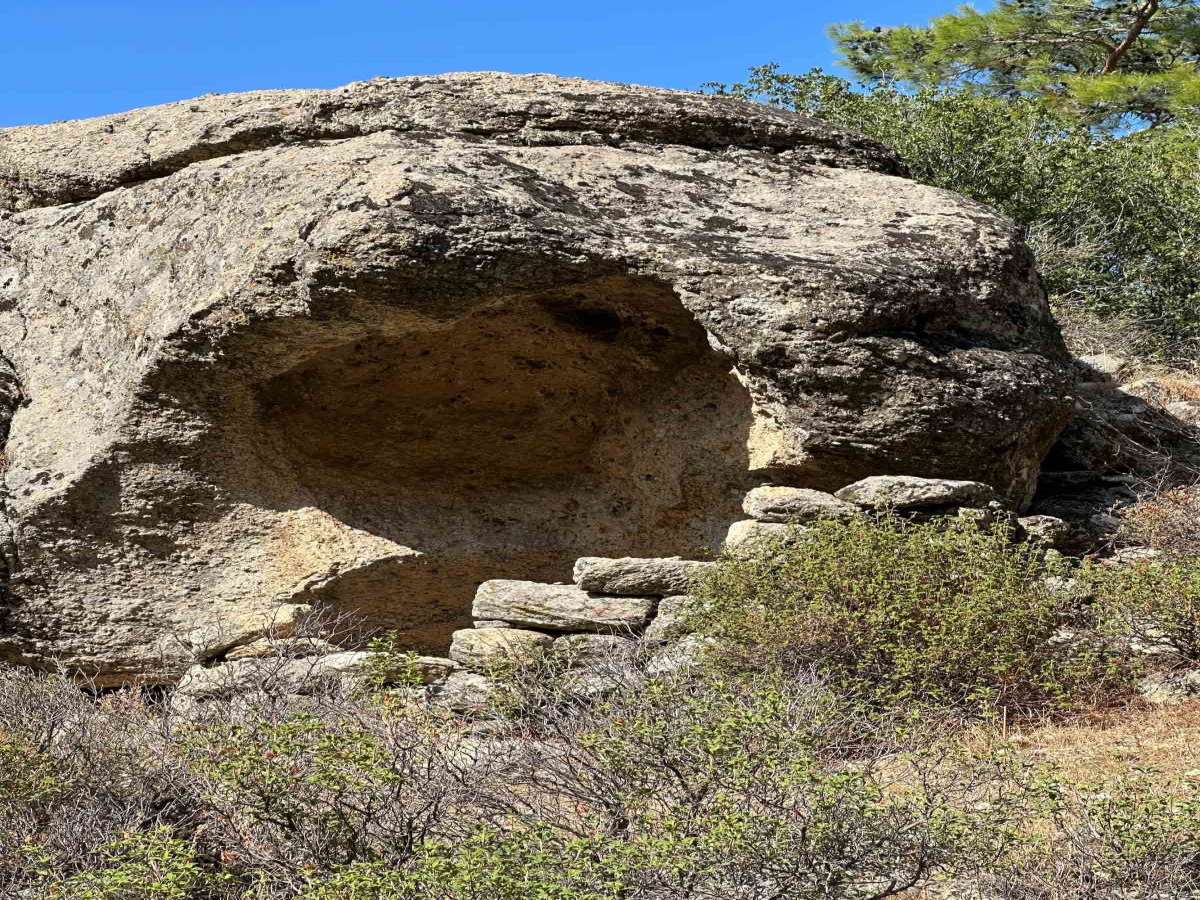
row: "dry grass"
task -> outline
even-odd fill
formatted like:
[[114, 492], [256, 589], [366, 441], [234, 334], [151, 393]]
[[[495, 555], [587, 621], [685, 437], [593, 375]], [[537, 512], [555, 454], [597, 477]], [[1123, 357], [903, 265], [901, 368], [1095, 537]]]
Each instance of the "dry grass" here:
[[1177, 374], [1169, 374], [1156, 379], [1166, 392], [1165, 402], [1185, 401], [1194, 402], [1200, 402], [1200, 382], [1192, 378]]
[[1053, 312], [1069, 349], [1077, 356], [1108, 354], [1124, 357], [1135, 367], [1148, 373], [1165, 365], [1180, 371], [1200, 372], [1200, 340], [1194, 339], [1167, 341], [1152, 322], [1143, 322], [1133, 318], [1116, 316], [1102, 319], [1082, 306], [1057, 301], [1053, 306]]
[[1200, 699], [1175, 706], [1155, 707], [1140, 703], [1093, 713], [1072, 720], [1028, 725], [1009, 731], [1009, 740], [1023, 751], [1031, 761], [1053, 765], [1069, 782], [1092, 783], [1129, 775], [1136, 769], [1146, 769], [1165, 783], [1200, 777]]
[[1123, 516], [1122, 537], [1127, 541], [1179, 556], [1200, 556], [1200, 483], [1187, 486], [1168, 488], [1149, 495], [1128, 509]]
[[1165, 406], [1178, 401], [1193, 402], [1200, 402], [1200, 381], [1196, 376], [1173, 369], [1138, 369], [1138, 378], [1127, 380], [1129, 392], [1148, 402], [1161, 406]]

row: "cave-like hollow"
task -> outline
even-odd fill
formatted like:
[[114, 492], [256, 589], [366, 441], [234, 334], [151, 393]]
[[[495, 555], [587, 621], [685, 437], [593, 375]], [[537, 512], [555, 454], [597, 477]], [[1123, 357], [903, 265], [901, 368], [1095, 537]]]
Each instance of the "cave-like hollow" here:
[[559, 290], [496, 298], [455, 317], [416, 322], [411, 314], [344, 341], [332, 341], [251, 389], [255, 422], [244, 434], [248, 450], [270, 460], [270, 477], [259, 477], [260, 503], [268, 481], [274, 506], [312, 505], [355, 529], [421, 552], [419, 556], [358, 568], [332, 581], [309, 600], [365, 619], [374, 628], [395, 630], [405, 645], [424, 652], [444, 652], [451, 630], [469, 625], [471, 603], [477, 584], [492, 577], [569, 582], [574, 560], [583, 555], [712, 557], [730, 523], [737, 520], [749, 477], [746, 445], [751, 419], [751, 397], [667, 284], [647, 279], [608, 278]]

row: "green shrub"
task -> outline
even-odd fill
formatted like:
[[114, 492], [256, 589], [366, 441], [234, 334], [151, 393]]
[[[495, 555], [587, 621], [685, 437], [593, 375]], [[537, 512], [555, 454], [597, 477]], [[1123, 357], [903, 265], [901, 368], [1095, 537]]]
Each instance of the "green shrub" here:
[[404, 859], [366, 862], [340, 869], [312, 885], [304, 900], [418, 900], [602, 900], [699, 897], [787, 897], [796, 900], [834, 900], [900, 896], [912, 886], [1004, 851], [1022, 814], [1025, 790], [1020, 776], [999, 759], [973, 760], [907, 735], [811, 683], [777, 677], [653, 680], [640, 692], [621, 693], [587, 707], [559, 708], [557, 721], [548, 713], [536, 735], [522, 732], [504, 763], [504, 789], [495, 798], [508, 811], [502, 827], [479, 827], [462, 841], [429, 840]]
[[66, 790], [62, 776], [52, 758], [34, 743], [29, 737], [18, 732], [0, 731], [0, 820], [36, 807], [44, 807], [61, 797]]
[[1001, 758], [981, 760], [954, 753], [934, 737], [918, 734], [839, 696], [820, 683], [775, 672], [652, 681], [640, 695], [616, 695], [593, 711], [577, 715], [563, 767], [578, 772], [572, 795], [594, 798], [598, 833], [627, 835], [634, 867], [626, 873], [644, 892], [633, 896], [784, 896], [798, 900], [898, 896], [935, 876], [996, 853], [1009, 840], [1023, 804], [1022, 777]]
[[891, 517], [878, 521], [863, 518], [846, 523], [823, 522], [783, 543], [764, 546], [753, 554], [725, 559], [703, 590], [705, 611], [696, 626], [720, 640], [733, 664], [755, 667], [782, 665], [793, 672], [810, 667], [846, 691], [885, 705], [934, 705], [973, 710], [1061, 707], [1110, 684], [1116, 676], [1112, 661], [1098, 647], [1077, 641], [1055, 641], [1056, 633], [1077, 614], [1070, 597], [1049, 587], [1048, 577], [1062, 574], [1031, 546], [1012, 544], [1007, 529], [982, 530], [969, 525], [913, 524]]
[[1180, 664], [1200, 664], [1200, 560], [1193, 557], [1143, 561], [1130, 565], [1107, 566], [1093, 565], [1084, 569], [1083, 578], [1095, 596], [1100, 625], [1104, 632], [1118, 641], [1133, 641], [1144, 649], [1164, 651]]
[[439, 843], [422, 846], [406, 865], [361, 864], [345, 868], [303, 894], [301, 900], [528, 900], [623, 900], [629, 896], [620, 872], [621, 845], [601, 837], [575, 837], [544, 829], [504, 831], [482, 829], [460, 844]]
[[1136, 771], [1129, 775], [1090, 785], [1073, 784], [1050, 778], [1043, 783], [1044, 797], [1040, 818], [985, 871], [982, 879], [997, 900], [1076, 900], [1083, 897], [1141, 900], [1180, 900], [1200, 896], [1200, 785], [1193, 780], [1164, 783]]
[[379, 692], [388, 687], [417, 687], [424, 684], [417, 655], [414, 651], [404, 649], [402, 641], [393, 631], [373, 637], [369, 642], [367, 649], [371, 654], [367, 661], [365, 676], [362, 680], [368, 691]]
[[192, 847], [186, 842], [173, 837], [167, 828], [159, 828], [150, 831], [128, 833], [107, 845], [102, 852], [102, 860], [96, 869], [80, 873], [46, 890], [43, 900], [197, 900], [221, 879], [210, 877], [196, 860]]
[[294, 710], [277, 721], [253, 715], [238, 725], [217, 721], [181, 732], [176, 750], [189, 761], [191, 770], [202, 780], [202, 802], [212, 813], [211, 838], [242, 855], [251, 855], [283, 882], [300, 883], [305, 872], [321, 872], [383, 856], [403, 860], [444, 814], [452, 778], [446, 762], [438, 756], [434, 742], [385, 709], [371, 706], [368, 698], [349, 700], [347, 708], [325, 718]]
[[[110, 865], [124, 836], [153, 829], [167, 818], [186, 819], [188, 783], [178, 778], [181, 767], [165, 750], [157, 716], [135, 693], [117, 693], [97, 699], [66, 677], [0, 667], [0, 897], [36, 897], [51, 885], [61, 886], [76, 875]], [[82, 896], [81, 891], [62, 896]]]

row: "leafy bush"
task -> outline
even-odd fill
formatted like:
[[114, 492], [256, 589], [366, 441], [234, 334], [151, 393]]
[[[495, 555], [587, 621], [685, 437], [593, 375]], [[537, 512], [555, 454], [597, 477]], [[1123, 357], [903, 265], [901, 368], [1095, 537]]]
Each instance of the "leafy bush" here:
[[389, 703], [376, 706], [373, 698], [332, 693], [307, 710], [251, 708], [234, 723], [217, 710], [199, 725], [185, 724], [176, 733], [175, 750], [200, 780], [196, 800], [206, 818], [205, 847], [236, 860], [238, 870], [266, 880], [291, 897], [318, 874], [384, 859], [396, 867], [404, 865], [428, 842], [466, 840], [490, 810], [492, 793], [484, 782], [494, 774], [488, 765], [469, 766], [469, 737], [417, 708], [408, 711]]
[[[27, 736], [70, 721], [41, 752], [47, 755], [29, 790], [8, 796], [10, 843], [0, 864], [4, 895], [42, 900], [240, 900], [384, 898], [622, 900], [776, 895], [827, 900], [898, 896], [908, 887], [995, 854], [1010, 842], [1023, 800], [1020, 779], [995, 759], [972, 760], [840, 700], [819, 682], [786, 677], [638, 679], [641, 689], [613, 693], [603, 700], [545, 703], [534, 717], [492, 723], [486, 740], [444, 714], [386, 703], [356, 692], [311, 694], [291, 707], [244, 697], [192, 711], [186, 720], [134, 700], [96, 703], [64, 681], [0, 670], [0, 722], [29, 718]], [[105, 763], [85, 773], [84, 761]]]
[[545, 704], [537, 721], [521, 723], [507, 736], [505, 828], [483, 827], [459, 843], [427, 842], [399, 864], [362, 863], [333, 873], [311, 889], [310, 900], [350, 900], [362, 896], [472, 900], [537, 897], [583, 900], [781, 896], [800, 899], [897, 896], [941, 871], [996, 853], [1010, 841], [1022, 790], [994, 760], [972, 761], [900, 732], [837, 699], [819, 684], [778, 678], [708, 680], [664, 679], [647, 682], [641, 692], [620, 692], [588, 706]]
[[576, 837], [544, 829], [505, 832], [483, 828], [462, 844], [427, 844], [404, 868], [370, 863], [345, 868], [302, 895], [302, 900], [525, 900], [531, 896], [548, 900], [621, 900], [629, 896], [619, 863], [626, 855], [621, 842], [598, 837]]
[[0, 896], [25, 897], [39, 886], [69, 882], [74, 875], [108, 866], [126, 836], [151, 832], [170, 821], [187, 830], [190, 826], [186, 797], [189, 781], [181, 760], [163, 743], [163, 718], [133, 694], [120, 693], [94, 699], [65, 677], [5, 669], [0, 670]]
[[1010, 845], [1006, 854], [984, 876], [983, 881], [997, 900], [1076, 900], [1080, 897], [1173, 900], [1200, 896], [1200, 786], [1194, 781], [1165, 784], [1141, 772], [1091, 785], [1076, 785], [1053, 779], [1044, 780], [1041, 828], [1027, 832], [1023, 841]]
[[848, 692], [885, 705], [930, 704], [976, 711], [1061, 707], [1115, 683], [1114, 662], [1098, 647], [1075, 641], [1055, 641], [1056, 632], [1078, 614], [1069, 595], [1049, 588], [1047, 578], [1062, 575], [1036, 548], [1013, 544], [1007, 528], [982, 530], [970, 525], [914, 524], [890, 517], [877, 521], [862, 518], [846, 523], [826, 522], [751, 554], [725, 559], [703, 590], [706, 611], [697, 626], [723, 643], [733, 664], [757, 668], [781, 665], [790, 670], [812, 668]]
[[103, 848], [97, 868], [74, 875], [60, 884], [52, 884], [44, 893], [44, 900], [192, 900], [203, 893], [210, 897], [221, 878], [212, 876], [200, 866], [190, 845], [172, 836], [167, 828], [159, 828], [148, 832], [136, 832], [123, 835]]
[[1143, 561], [1131, 565], [1109, 566], [1089, 566], [1084, 573], [1085, 580], [1095, 595], [1101, 626], [1108, 635], [1122, 641], [1134, 641], [1143, 648], [1167, 651], [1179, 663], [1200, 664], [1200, 559], [1168, 559]]

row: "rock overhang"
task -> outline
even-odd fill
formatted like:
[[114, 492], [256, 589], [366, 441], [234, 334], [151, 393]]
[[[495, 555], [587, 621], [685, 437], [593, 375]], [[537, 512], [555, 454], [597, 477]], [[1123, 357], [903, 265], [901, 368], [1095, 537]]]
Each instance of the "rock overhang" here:
[[549, 75], [520, 75], [498, 72], [466, 72], [424, 77], [380, 78], [328, 90], [281, 90], [205, 96], [119, 114], [49, 125], [0, 129], [0, 209], [16, 210], [88, 199], [121, 186], [170, 174], [198, 162], [286, 144], [349, 138], [388, 132], [440, 135], [518, 146], [672, 144], [714, 150], [737, 147], [796, 154], [796, 161], [866, 167], [899, 175], [901, 166], [893, 153], [875, 142], [802, 115], [730, 98]]
[[[876, 146], [798, 116], [718, 98], [534, 76], [484, 74], [369, 82], [328, 92], [277, 92], [209, 98], [98, 120], [0, 134], [0, 202], [27, 207], [0, 220], [0, 335], [29, 403], [15, 415], [6, 480], [25, 569], [15, 578], [6, 655], [53, 648], [97, 668], [145, 670], [158, 637], [198, 619], [338, 593], [386, 621], [369, 597], [403, 582], [402, 569], [424, 574], [405, 589], [443, 631], [458, 622], [432, 586], [449, 571], [464, 615], [472, 583], [488, 577], [552, 578], [579, 555], [691, 555], [735, 518], [742, 493], [756, 478], [829, 491], [872, 474], [909, 474], [985, 481], [1022, 506], [1069, 407], [1064, 352], [1028, 254], [1012, 225], [972, 202], [892, 176], [894, 158]], [[463, 565], [406, 539], [440, 517], [435, 500], [415, 496], [475, 481], [492, 504], [457, 505], [438, 528], [486, 545], [488, 522], [509, 522], [509, 570]], [[590, 506], [567, 545], [542, 553], [564, 531], [561, 504]], [[122, 136], [126, 130], [164, 142], [138, 157]], [[348, 498], [373, 492], [402, 512], [392, 516]], [[607, 471], [587, 488], [570, 486], [590, 467]], [[538, 469], [560, 492], [547, 504]], [[461, 379], [460, 391], [438, 391], [443, 376]]]

